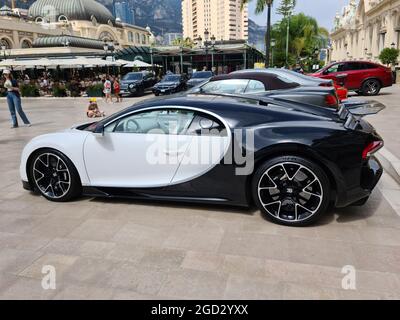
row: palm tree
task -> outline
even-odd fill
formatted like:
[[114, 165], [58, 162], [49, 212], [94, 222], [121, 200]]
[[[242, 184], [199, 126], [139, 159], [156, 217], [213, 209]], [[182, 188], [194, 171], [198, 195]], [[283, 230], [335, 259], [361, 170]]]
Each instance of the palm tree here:
[[[269, 65], [270, 55], [271, 33], [271, 9], [273, 2], [273, 0], [256, 0], [256, 9], [254, 13], [259, 14], [263, 13], [266, 8], [268, 9], [267, 18], [267, 28], [265, 36], [266, 50], [266, 57], [265, 66], [268, 67]], [[241, 3], [241, 7], [243, 10], [243, 7], [247, 4], [253, 0], [242, 0]]]

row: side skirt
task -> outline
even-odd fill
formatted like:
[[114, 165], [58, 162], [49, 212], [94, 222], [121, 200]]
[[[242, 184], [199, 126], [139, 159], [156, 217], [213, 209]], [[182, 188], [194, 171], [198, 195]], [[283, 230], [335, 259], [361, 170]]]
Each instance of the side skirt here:
[[161, 201], [175, 202], [194, 203], [215, 204], [232, 206], [245, 207], [249, 207], [249, 205], [237, 202], [222, 198], [217, 198], [182, 196], [178, 196], [166, 195], [151, 193], [146, 192], [146, 190], [138, 190], [122, 188], [118, 188], [90, 187], [87, 186], [83, 188], [82, 192], [84, 196], [94, 197], [111, 198], [116, 198], [129, 199]]

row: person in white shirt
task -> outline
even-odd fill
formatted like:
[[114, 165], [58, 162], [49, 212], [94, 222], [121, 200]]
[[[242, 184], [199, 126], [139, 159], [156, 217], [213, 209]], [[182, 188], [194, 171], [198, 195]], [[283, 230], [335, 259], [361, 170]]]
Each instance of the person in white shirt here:
[[112, 102], [112, 98], [111, 94], [112, 90], [112, 84], [108, 75], [107, 74], [104, 84], [104, 91], [103, 91], [105, 95], [105, 99], [106, 103], [107, 103], [109, 99], [111, 103]]

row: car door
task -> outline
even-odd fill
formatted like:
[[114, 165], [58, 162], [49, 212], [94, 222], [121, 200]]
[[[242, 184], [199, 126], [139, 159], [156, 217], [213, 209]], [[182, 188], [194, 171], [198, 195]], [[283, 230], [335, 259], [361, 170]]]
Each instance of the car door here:
[[[342, 73], [342, 77], [344, 86], [348, 89], [356, 89], [360, 88], [361, 84], [360, 83], [360, 78], [362, 74], [363, 70], [361, 70], [361, 64], [358, 62], [347, 62], [344, 68], [344, 72]], [[340, 74], [339, 76], [338, 83], [341, 83], [340, 78]]]
[[339, 77], [339, 78], [345, 74], [345, 63], [337, 63], [332, 65], [323, 71], [321, 78], [326, 79], [330, 79], [335, 81], [336, 83], [338, 80], [338, 75]]
[[169, 108], [158, 108], [132, 113], [106, 124], [103, 136], [94, 134], [89, 135], [84, 146], [84, 157], [87, 172], [92, 186], [103, 187], [142, 188], [147, 187], [162, 187], [170, 184], [193, 137], [184, 134], [192, 122], [194, 115], [194, 111]]
[[[228, 125], [220, 118], [215, 115], [202, 112], [196, 112], [196, 116], [185, 134], [192, 137], [190, 145], [187, 149], [184, 156], [181, 160], [179, 167], [172, 181], [172, 184], [177, 184], [193, 180], [205, 174], [210, 171], [216, 166], [221, 163], [221, 161], [226, 155], [229, 149], [231, 142], [231, 131]], [[227, 160], [231, 158], [230, 156]]]

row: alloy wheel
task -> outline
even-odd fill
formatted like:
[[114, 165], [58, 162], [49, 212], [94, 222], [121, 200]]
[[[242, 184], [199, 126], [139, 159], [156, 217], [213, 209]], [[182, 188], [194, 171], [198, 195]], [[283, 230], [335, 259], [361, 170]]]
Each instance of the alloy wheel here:
[[293, 162], [282, 162], [271, 167], [266, 170], [259, 180], [258, 185], [258, 196], [262, 205], [269, 214], [282, 221], [291, 223], [304, 221], [318, 212], [323, 200], [323, 190], [321, 182], [313, 171], [303, 165]]
[[365, 83], [365, 85], [367, 89], [367, 94], [372, 95], [376, 94], [378, 92], [379, 88], [379, 84], [378, 82], [374, 80], [370, 80]]
[[54, 199], [59, 199], [65, 196], [69, 192], [71, 185], [71, 175], [65, 162], [58, 155], [51, 153], [43, 153], [37, 156], [33, 164], [33, 178], [37, 187], [39, 188], [41, 192], [49, 198]]

